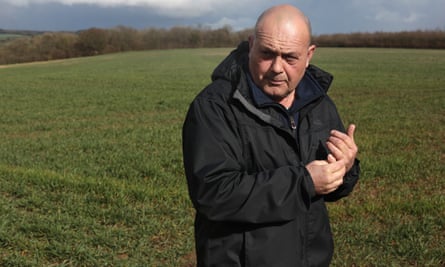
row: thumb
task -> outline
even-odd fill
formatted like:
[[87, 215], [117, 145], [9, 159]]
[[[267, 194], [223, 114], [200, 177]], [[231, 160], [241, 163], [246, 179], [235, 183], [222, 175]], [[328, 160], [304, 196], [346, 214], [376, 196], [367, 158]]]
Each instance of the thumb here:
[[353, 141], [354, 139], [354, 135], [356, 127], [356, 125], [354, 124], [350, 124], [347, 130], [347, 134]]
[[311, 166], [320, 166], [329, 164], [328, 161], [324, 160], [315, 160], [306, 165], [306, 167]]
[[327, 158], [328, 163], [331, 163], [336, 162], [336, 158], [331, 154], [329, 154]]

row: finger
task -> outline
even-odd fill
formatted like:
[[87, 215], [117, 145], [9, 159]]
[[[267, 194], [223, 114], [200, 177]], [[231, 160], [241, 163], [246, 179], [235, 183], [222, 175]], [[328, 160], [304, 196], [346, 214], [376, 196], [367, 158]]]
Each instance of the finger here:
[[342, 133], [338, 131], [332, 130], [331, 135], [328, 140], [332, 142], [335, 145], [344, 153], [346, 157], [352, 158], [356, 158], [355, 157], [358, 151], [358, 148], [354, 140], [354, 134], [356, 129], [356, 125], [354, 124], [350, 124], [347, 130], [347, 134]]
[[356, 129], [356, 125], [354, 124], [350, 124], [347, 129], [345, 134], [344, 132], [337, 130], [332, 130], [331, 133], [332, 136], [335, 136], [339, 138], [344, 139], [347, 137], [354, 139], [354, 134]]
[[345, 170], [345, 161], [344, 159], [340, 159], [335, 162], [331, 163], [330, 164], [329, 168], [330, 167], [329, 171], [332, 173], [344, 172]]
[[329, 177], [329, 186], [334, 189], [341, 185], [343, 182], [343, 178], [346, 172], [344, 160], [340, 160], [335, 162], [331, 164], [330, 165], [329, 173], [327, 177]]
[[342, 171], [343, 168], [345, 168], [345, 160], [341, 159], [340, 160], [336, 159], [334, 162], [330, 163], [329, 163], [325, 166], [323, 171], [325, 176], [330, 176], [337, 172]]
[[337, 145], [340, 145], [341, 142], [345, 143], [348, 146], [354, 143], [352, 139], [345, 133], [336, 130], [332, 130], [331, 133], [330, 138], [329, 136], [328, 140]]
[[[327, 147], [331, 153], [330, 155], [334, 157], [337, 160], [339, 160], [343, 158], [344, 157], [344, 153], [334, 144], [331, 142], [329, 141], [325, 144], [327, 144]], [[329, 158], [328, 157], [328, 162], [331, 163], [329, 160]]]
[[335, 136], [330, 136], [328, 139], [328, 141], [337, 146], [344, 145], [346, 142], [342, 139]]
[[349, 149], [351, 149], [353, 145], [352, 140], [350, 144], [346, 141], [342, 139], [332, 136], [328, 138], [327, 145], [331, 144], [331, 145], [327, 148], [332, 149], [332, 153], [334, 149], [337, 149], [341, 151], [342, 153], [346, 153]]
[[351, 131], [352, 137], [344, 133], [335, 130], [331, 132], [331, 136], [327, 140], [330, 141], [334, 144], [340, 149], [344, 151], [346, 149], [350, 149], [354, 150], [356, 146], [353, 136], [354, 131], [352, 128]]

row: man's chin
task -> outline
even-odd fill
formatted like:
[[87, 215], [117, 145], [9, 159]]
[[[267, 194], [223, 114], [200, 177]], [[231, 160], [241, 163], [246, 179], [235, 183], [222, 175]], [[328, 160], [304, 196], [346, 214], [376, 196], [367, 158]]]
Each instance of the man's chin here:
[[289, 96], [291, 92], [286, 88], [285, 89], [277, 87], [266, 87], [264, 93], [266, 94], [273, 100], [279, 102], [283, 99]]

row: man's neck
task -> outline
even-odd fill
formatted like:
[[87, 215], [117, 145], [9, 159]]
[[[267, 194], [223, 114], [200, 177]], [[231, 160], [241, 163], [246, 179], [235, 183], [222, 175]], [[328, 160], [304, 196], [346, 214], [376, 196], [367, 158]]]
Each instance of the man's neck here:
[[290, 109], [292, 107], [295, 97], [295, 91], [294, 91], [290, 93], [290, 94], [283, 98], [277, 101], [278, 103], [287, 109]]

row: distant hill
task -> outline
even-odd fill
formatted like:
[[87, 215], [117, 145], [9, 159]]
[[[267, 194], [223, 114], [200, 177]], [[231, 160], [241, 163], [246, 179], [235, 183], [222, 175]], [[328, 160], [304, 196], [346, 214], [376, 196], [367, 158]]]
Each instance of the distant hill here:
[[5, 35], [9, 34], [11, 35], [28, 36], [32, 36], [42, 34], [44, 33], [44, 31], [40, 31], [24, 30], [12, 30], [0, 29], [0, 33], [1, 35]]
[[30, 37], [41, 34], [45, 33], [41, 31], [19, 30], [8, 30], [0, 29], [0, 43], [8, 41], [16, 38], [25, 37]]

